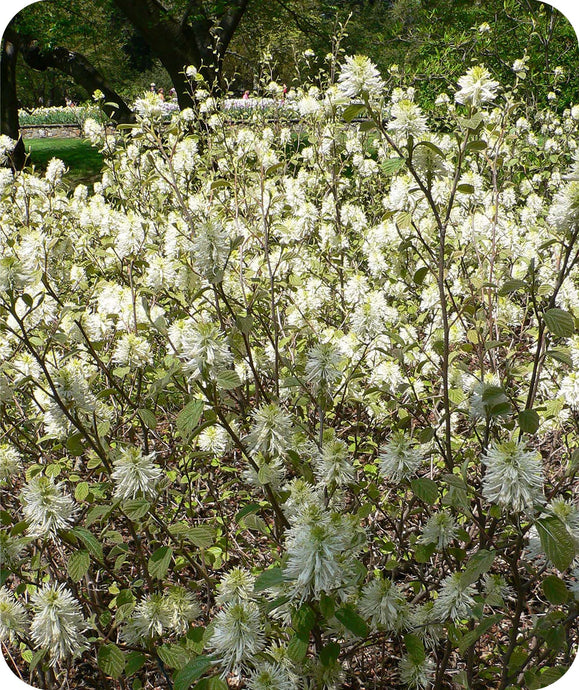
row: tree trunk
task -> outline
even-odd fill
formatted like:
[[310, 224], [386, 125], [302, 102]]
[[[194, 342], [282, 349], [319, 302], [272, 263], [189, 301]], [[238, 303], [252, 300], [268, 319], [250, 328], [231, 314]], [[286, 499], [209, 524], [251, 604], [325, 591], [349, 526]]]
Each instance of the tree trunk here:
[[104, 95], [104, 110], [110, 118], [119, 123], [128, 123], [134, 121], [134, 115], [125, 102], [88, 60], [81, 54], [62, 47], [42, 49], [34, 39], [23, 39], [21, 43], [22, 55], [29, 66], [39, 71], [44, 71], [49, 68], [55, 68], [71, 76], [75, 82], [84, 88], [91, 95], [99, 89]]
[[179, 103], [182, 108], [191, 104], [191, 86], [184, 73], [187, 66], [192, 65], [201, 72], [210, 86], [217, 89], [220, 85], [219, 77], [222, 61], [231, 39], [248, 5], [249, 0], [235, 0], [225, 4], [225, 10], [217, 17], [208, 17], [200, 0], [190, 0], [184, 15], [180, 20], [174, 16], [157, 0], [113, 0], [116, 6], [123, 12], [149, 45], [169, 74], [178, 97]]
[[0, 133], [17, 141], [17, 145], [8, 160], [8, 164], [15, 169], [22, 169], [25, 163], [26, 155], [24, 143], [20, 135], [18, 109], [18, 103], [16, 87], [16, 64], [19, 45], [17, 35], [8, 28], [4, 34], [0, 63]]

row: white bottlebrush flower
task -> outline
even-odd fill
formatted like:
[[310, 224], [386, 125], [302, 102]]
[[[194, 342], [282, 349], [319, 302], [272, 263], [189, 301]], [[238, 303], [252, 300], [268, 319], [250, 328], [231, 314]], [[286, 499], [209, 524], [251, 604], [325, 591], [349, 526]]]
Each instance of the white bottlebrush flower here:
[[252, 600], [254, 592], [255, 578], [247, 569], [236, 567], [223, 576], [218, 586], [219, 593], [216, 598], [216, 602], [221, 605], [229, 603], [237, 603]]
[[441, 589], [436, 600], [435, 599], [432, 612], [434, 618], [442, 623], [448, 619], [455, 620], [468, 617], [472, 608], [475, 604], [473, 597], [475, 590], [472, 585], [465, 585], [462, 578], [462, 573], [458, 572], [447, 576], [443, 580]]
[[318, 597], [322, 591], [328, 593], [340, 586], [348, 575], [346, 560], [351, 538], [350, 531], [339, 515], [334, 515], [317, 507], [312, 507], [298, 517], [295, 524], [286, 532], [286, 547], [288, 558], [285, 568], [285, 574], [291, 582], [291, 595], [302, 602], [310, 596]]
[[248, 446], [252, 453], [260, 453], [270, 457], [284, 454], [290, 445], [292, 431], [291, 418], [276, 402], [264, 405], [253, 412], [253, 426], [247, 438]]
[[207, 220], [196, 227], [196, 232], [192, 240], [192, 252], [195, 264], [200, 273], [211, 282], [220, 282], [230, 251], [230, 239], [227, 231], [218, 220]]
[[200, 449], [206, 452], [210, 452], [216, 456], [221, 455], [227, 450], [230, 444], [230, 438], [228, 432], [222, 426], [214, 425], [206, 428], [199, 434], [197, 441]]
[[148, 594], [140, 601], [136, 605], [130, 619], [126, 623], [122, 631], [122, 637], [127, 643], [131, 644], [155, 637], [161, 636], [164, 632], [172, 627], [174, 613], [168, 605], [166, 598], [155, 592], [154, 594]]
[[10, 444], [2, 443], [4, 444], [0, 444], [0, 484], [19, 474], [22, 468], [22, 462], [20, 453], [15, 447]]
[[489, 71], [482, 65], [472, 67], [466, 74], [457, 81], [460, 88], [455, 95], [455, 100], [459, 103], [467, 105], [479, 106], [484, 103], [492, 101], [496, 98], [499, 82], [492, 79]]
[[316, 478], [326, 486], [334, 485], [341, 486], [351, 483], [355, 476], [355, 472], [346, 443], [340, 439], [334, 437], [323, 442], [321, 450], [314, 459], [315, 463], [315, 470]]
[[561, 382], [560, 389], [560, 395], [571, 409], [575, 410], [579, 410], [579, 375], [576, 371], [572, 371], [569, 375], [565, 376]]
[[506, 581], [504, 577], [498, 574], [494, 574], [486, 573], [483, 578], [483, 588], [484, 590], [486, 603], [490, 606], [505, 606], [505, 601], [504, 600], [512, 595], [513, 591]]
[[0, 641], [13, 641], [18, 634], [22, 634], [26, 631], [27, 623], [27, 619], [26, 612], [23, 606], [19, 603], [10, 590], [3, 586], [0, 589]]
[[11, 569], [16, 567], [20, 559], [25, 546], [22, 539], [13, 537], [8, 531], [0, 530], [0, 563], [5, 568], [9, 568]]
[[434, 602], [428, 601], [414, 610], [409, 619], [408, 627], [412, 632], [420, 637], [426, 647], [434, 650], [445, 631], [443, 627], [433, 614]]
[[189, 628], [190, 623], [199, 617], [200, 613], [200, 608], [195, 599], [194, 594], [181, 586], [172, 586], [164, 597], [164, 603], [169, 619], [169, 627], [178, 634], [182, 635], [186, 633]]
[[267, 485], [271, 486], [276, 491], [280, 488], [286, 477], [286, 469], [282, 459], [278, 456], [272, 457], [268, 456], [258, 455], [256, 461], [257, 469], [249, 464], [243, 473], [243, 477], [248, 484], [252, 486], [261, 488]]
[[379, 455], [380, 467], [381, 472], [385, 478], [397, 483], [414, 475], [424, 459], [424, 456], [417, 444], [400, 432], [394, 434], [390, 440], [381, 450]]
[[420, 108], [417, 104], [408, 99], [403, 99], [394, 103], [391, 109], [391, 115], [392, 119], [388, 122], [388, 130], [395, 133], [400, 139], [405, 139], [410, 136], [415, 137], [419, 137], [427, 131], [427, 120]]
[[191, 326], [183, 328], [180, 334], [179, 356], [185, 360], [185, 369], [194, 378], [205, 376], [215, 379], [219, 372], [229, 367], [232, 360], [232, 355], [217, 325], [210, 322], [202, 321]]
[[511, 511], [520, 512], [525, 510], [531, 511], [536, 503], [540, 503], [542, 499], [543, 481], [543, 475], [540, 455], [535, 451], [528, 451], [520, 444], [516, 442], [506, 442], [489, 448], [482, 459], [486, 469], [483, 479], [483, 496], [489, 501]]
[[45, 174], [45, 178], [50, 184], [55, 185], [59, 182], [66, 171], [66, 167], [63, 161], [56, 158], [52, 158], [47, 165]]
[[139, 368], [152, 363], [152, 357], [151, 346], [147, 339], [134, 333], [126, 333], [121, 336], [116, 344], [112, 358], [114, 363], [120, 366], [134, 367]]
[[456, 537], [457, 531], [457, 526], [454, 518], [449, 512], [441, 511], [431, 516], [424, 527], [423, 532], [419, 540], [423, 544], [436, 544], [437, 549], [441, 550], [449, 546]]
[[404, 685], [417, 690], [423, 690], [431, 686], [434, 678], [435, 666], [433, 660], [427, 657], [421, 662], [418, 663], [409, 656], [403, 656], [400, 661], [398, 667], [401, 681]]
[[364, 586], [358, 606], [359, 613], [369, 622], [373, 629], [383, 629], [391, 631], [398, 631], [406, 625], [408, 609], [406, 600], [399, 587], [388, 578], [376, 577]]
[[248, 690], [296, 690], [297, 686], [289, 675], [287, 670], [278, 664], [274, 664], [267, 662], [258, 666], [251, 674], [246, 685]]
[[369, 98], [378, 98], [381, 94], [385, 85], [376, 66], [366, 56], [358, 55], [346, 57], [338, 79], [338, 87], [345, 95], [351, 98], [355, 98], [364, 94], [367, 94]]
[[20, 495], [25, 520], [29, 523], [28, 532], [32, 537], [43, 537], [55, 535], [58, 530], [69, 528], [72, 524], [78, 508], [75, 504], [73, 498], [64, 492], [64, 482], [55, 483], [54, 478], [38, 475], [30, 480], [24, 487]]
[[111, 476], [114, 482], [114, 496], [120, 500], [133, 499], [139, 495], [148, 498], [154, 498], [157, 494], [156, 485], [162, 474], [161, 468], [152, 461], [156, 453], [144, 455], [138, 447], [130, 446], [121, 451], [121, 455], [113, 463], [114, 468]]
[[300, 477], [294, 478], [284, 486], [284, 490], [289, 491], [289, 496], [283, 505], [284, 512], [289, 519], [293, 518], [308, 511], [313, 506], [320, 505], [321, 499], [315, 487], [304, 479]]
[[340, 364], [342, 360], [341, 352], [330, 342], [323, 342], [316, 345], [309, 350], [305, 369], [306, 379], [312, 386], [315, 391], [327, 391], [333, 388], [339, 382], [342, 377], [342, 373], [340, 369]]
[[231, 671], [238, 671], [265, 647], [265, 639], [264, 624], [261, 618], [259, 608], [255, 602], [247, 601], [241, 601], [236, 603], [226, 604], [222, 610], [218, 612], [214, 620], [214, 631], [210, 640], [209, 645], [214, 648], [216, 656], [225, 674]]
[[74, 658], [81, 654], [88, 646], [86, 639], [83, 632], [87, 627], [80, 605], [69, 590], [62, 584], [57, 587], [46, 583], [31, 596], [33, 616], [30, 628], [32, 638], [37, 647], [47, 649], [51, 656], [51, 661], [53, 665], [66, 658], [70, 657]]

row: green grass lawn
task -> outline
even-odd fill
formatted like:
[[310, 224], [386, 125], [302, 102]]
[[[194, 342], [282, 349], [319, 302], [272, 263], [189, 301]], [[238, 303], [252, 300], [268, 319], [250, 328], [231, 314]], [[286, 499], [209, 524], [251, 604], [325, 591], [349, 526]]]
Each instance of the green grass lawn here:
[[73, 185], [81, 183], [90, 185], [98, 178], [103, 162], [102, 155], [86, 141], [80, 138], [30, 138], [25, 141], [26, 149], [29, 155], [29, 164], [34, 165], [37, 169], [44, 170], [51, 158], [61, 158], [69, 170], [65, 178]]

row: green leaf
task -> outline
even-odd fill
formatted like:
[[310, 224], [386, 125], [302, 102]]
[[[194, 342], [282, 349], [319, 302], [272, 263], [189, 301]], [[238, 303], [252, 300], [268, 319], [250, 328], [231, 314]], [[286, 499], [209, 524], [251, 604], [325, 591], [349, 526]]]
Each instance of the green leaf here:
[[69, 558], [67, 565], [67, 571], [70, 578], [75, 582], [80, 581], [88, 571], [90, 564], [90, 557], [88, 551], [83, 549], [75, 552]]
[[155, 414], [150, 410], [146, 408], [137, 409], [137, 413], [144, 425], [149, 429], [153, 430], [157, 427], [157, 422]]
[[553, 308], [544, 312], [543, 315], [544, 321], [547, 328], [553, 335], [560, 337], [570, 337], [574, 334], [575, 326], [574, 317], [568, 312], [558, 308]]
[[309, 645], [309, 633], [297, 633], [293, 635], [288, 644], [287, 650], [287, 654], [290, 659], [296, 663], [300, 663], [306, 657]]
[[151, 506], [150, 502], [144, 499], [135, 499], [126, 501], [121, 505], [124, 512], [131, 521], [139, 520], [147, 514]]
[[350, 607], [343, 607], [335, 611], [335, 616], [343, 625], [357, 636], [363, 638], [368, 635], [368, 627], [364, 619], [360, 616]]
[[422, 266], [416, 270], [413, 276], [413, 280], [416, 285], [422, 285], [423, 282], [429, 270], [428, 266]]
[[416, 634], [406, 634], [404, 639], [408, 654], [414, 664], [419, 665], [425, 661], [426, 655], [422, 640]]
[[424, 140], [426, 141], [421, 141], [416, 144], [414, 148], [418, 148], [419, 146], [423, 146], [429, 149], [435, 153], [439, 156], [444, 159], [445, 155], [443, 151], [437, 146], [432, 142]]
[[551, 604], [556, 605], [564, 604], [568, 600], [569, 594], [564, 581], [555, 575], [550, 575], [545, 578], [542, 583], [542, 588], [546, 598]]
[[163, 579], [167, 573], [173, 553], [171, 547], [167, 546], [163, 546], [156, 550], [149, 559], [148, 564], [148, 571], [151, 576], [158, 579]]
[[414, 493], [420, 500], [429, 505], [434, 505], [438, 498], [438, 490], [437, 485], [433, 480], [426, 478], [419, 478], [411, 481], [411, 486]]
[[76, 487], [75, 492], [75, 500], [80, 502], [86, 499], [89, 493], [89, 484], [86, 482], [79, 482]]
[[514, 279], [509, 279], [504, 283], [500, 289], [498, 294], [501, 296], [514, 292], [527, 289], [527, 285], [524, 280]]
[[540, 425], [540, 419], [538, 414], [535, 410], [528, 409], [522, 410], [519, 414], [519, 426], [522, 432], [532, 434], [536, 433]]
[[198, 656], [186, 664], [175, 676], [173, 686], [174, 690], [188, 690], [193, 682], [199, 678], [210, 668], [212, 663], [210, 658], [206, 656]]
[[181, 434], [181, 437], [188, 438], [199, 422], [203, 413], [204, 407], [203, 401], [199, 400], [190, 400], [177, 416], [176, 421], [177, 428]]
[[473, 194], [475, 190], [474, 186], [470, 184], [459, 184], [457, 187], [457, 191], [461, 193], [468, 194]]
[[128, 677], [142, 668], [146, 661], [145, 655], [139, 652], [133, 651], [127, 655], [125, 669], [125, 673]]
[[259, 592], [272, 587], [282, 584], [285, 580], [282, 569], [278, 567], [274, 567], [262, 572], [256, 579], [254, 587], [254, 592]]
[[397, 157], [393, 158], [390, 158], [386, 160], [381, 164], [381, 168], [386, 175], [392, 175], [399, 171], [405, 164], [405, 159]]
[[110, 643], [101, 646], [98, 651], [97, 658], [97, 662], [99, 667], [105, 674], [114, 678], [119, 678], [125, 667], [125, 656], [121, 650], [114, 644]]
[[232, 390], [242, 385], [242, 382], [239, 376], [235, 370], [226, 370], [219, 373], [216, 380], [217, 387], [222, 390]]
[[436, 550], [436, 544], [417, 544], [415, 548], [415, 558], [418, 563], [427, 563], [435, 552]]
[[346, 122], [350, 122], [363, 111], [367, 108], [364, 104], [351, 104], [344, 110], [343, 114], [343, 118]]
[[483, 140], [474, 140], [469, 142], [466, 146], [466, 151], [477, 151], [477, 152], [485, 150], [487, 147], [487, 143]]
[[167, 666], [174, 669], [179, 669], [183, 668], [192, 655], [186, 648], [176, 644], [171, 645], [169, 644], [165, 644], [158, 647], [157, 650], [158, 655]]
[[70, 531], [81, 541], [91, 554], [99, 560], [103, 561], [103, 551], [102, 546], [96, 537], [87, 529], [80, 527], [75, 527]]
[[497, 614], [483, 619], [479, 625], [475, 629], [464, 634], [459, 643], [458, 648], [461, 655], [464, 655], [469, 648], [477, 642], [479, 638], [505, 617], [501, 614]]
[[495, 550], [491, 551], [485, 549], [481, 549], [470, 558], [462, 574], [461, 578], [462, 582], [465, 587], [477, 581], [481, 575], [489, 571], [494, 561], [496, 554]]
[[187, 530], [185, 534], [186, 539], [199, 548], [203, 549], [208, 548], [212, 545], [215, 539], [215, 531], [214, 527], [201, 525], [202, 526], [193, 527]]
[[299, 633], [308, 634], [314, 627], [316, 623], [316, 615], [312, 608], [307, 604], [302, 604], [299, 609], [292, 614], [292, 625], [296, 632]]
[[563, 571], [567, 569], [575, 557], [575, 545], [573, 539], [562, 522], [557, 517], [548, 517], [546, 518], [538, 519], [535, 524], [539, 533], [541, 544], [546, 555], [551, 562], [558, 570]]
[[331, 642], [323, 647], [319, 654], [320, 662], [325, 666], [329, 666], [338, 659], [341, 649], [339, 644], [335, 642]]

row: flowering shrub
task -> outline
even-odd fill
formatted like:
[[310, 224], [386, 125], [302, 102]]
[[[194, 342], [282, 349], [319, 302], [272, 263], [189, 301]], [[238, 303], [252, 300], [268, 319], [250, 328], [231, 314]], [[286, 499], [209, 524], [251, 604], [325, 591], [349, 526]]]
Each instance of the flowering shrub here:
[[106, 167], [92, 194], [84, 186], [68, 191], [62, 163], [53, 160], [44, 176], [2, 171], [0, 437], [2, 584], [0, 592], [0, 633], [40, 685], [61, 688], [62, 674], [82, 657], [109, 687], [226, 688], [269, 689], [363, 687], [542, 687], [564, 674], [577, 649], [579, 509], [577, 505], [579, 366], [579, 203], [578, 112], [525, 114], [515, 88], [498, 84], [482, 65], [468, 70], [454, 95], [441, 95], [429, 120], [415, 102], [415, 90], [383, 79], [368, 59], [347, 58], [334, 83], [302, 87], [296, 94], [297, 127], [253, 117], [251, 126], [229, 127], [216, 99], [199, 88], [198, 106], [166, 117], [151, 95], [139, 102], [137, 124], [107, 136], [102, 125], [88, 120], [86, 133], [107, 155]]

